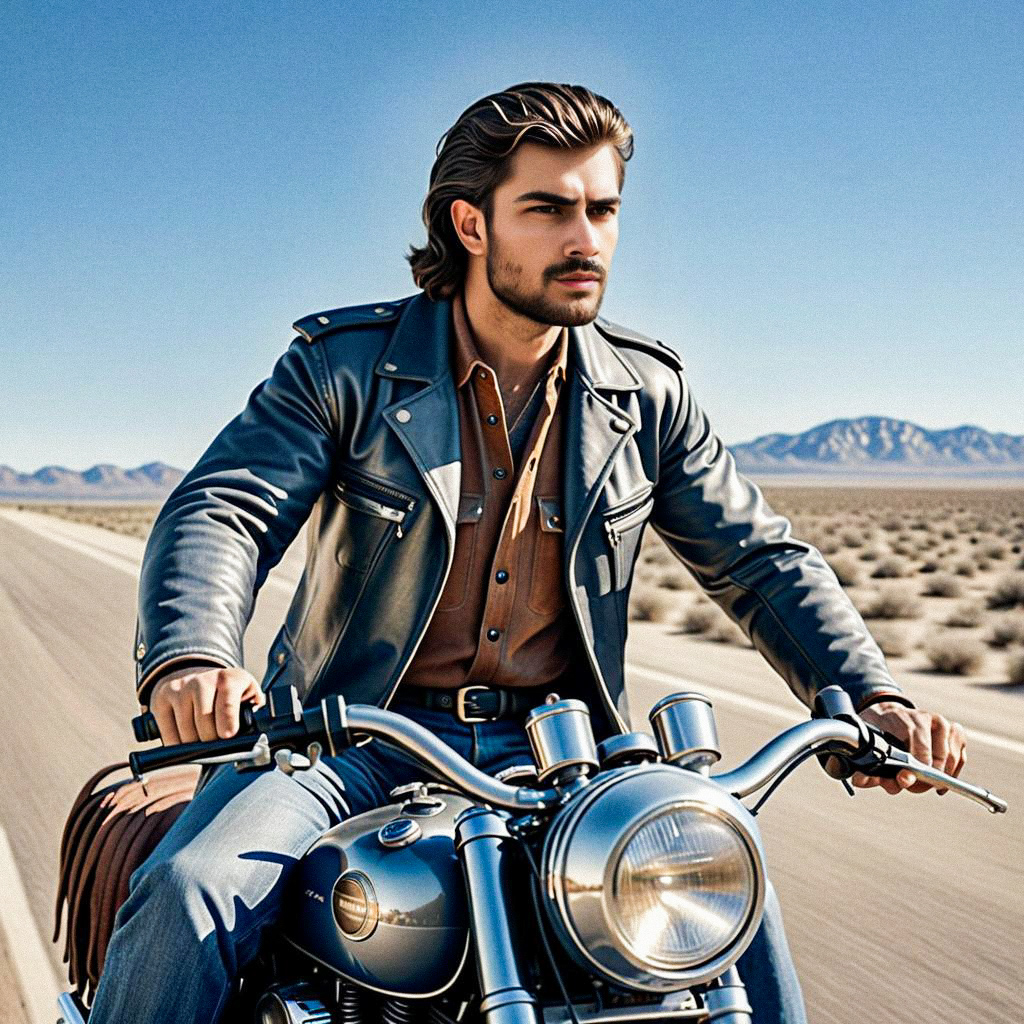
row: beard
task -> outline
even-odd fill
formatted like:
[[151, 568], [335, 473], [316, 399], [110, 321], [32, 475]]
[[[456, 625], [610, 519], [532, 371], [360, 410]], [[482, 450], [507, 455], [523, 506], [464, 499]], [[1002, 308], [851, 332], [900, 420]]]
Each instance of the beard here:
[[[486, 271], [489, 286], [496, 297], [512, 311], [541, 325], [570, 327], [586, 325], [595, 319], [603, 299], [605, 279], [601, 280], [597, 293], [575, 297], [569, 296], [559, 301], [549, 296], [541, 289], [531, 291], [523, 287], [523, 267], [505, 256], [492, 235], [492, 244], [488, 249], [486, 260]], [[587, 269], [580, 267], [568, 267], [556, 271], [561, 275]]]

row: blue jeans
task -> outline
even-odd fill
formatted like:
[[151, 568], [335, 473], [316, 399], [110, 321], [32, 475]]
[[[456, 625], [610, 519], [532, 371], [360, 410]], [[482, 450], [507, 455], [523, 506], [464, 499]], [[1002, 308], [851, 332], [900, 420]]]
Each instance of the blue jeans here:
[[[210, 1024], [218, 1019], [231, 992], [233, 978], [256, 953], [265, 928], [278, 916], [290, 872], [317, 837], [345, 818], [386, 803], [392, 787], [429, 776], [408, 754], [378, 740], [322, 760], [315, 768], [289, 776], [280, 771], [238, 772], [226, 765], [214, 773], [144, 863], [131, 875], [129, 896], [118, 912], [90, 1015], [90, 1024]], [[806, 1018], [773, 891], [769, 893], [764, 924], [738, 965], [754, 1008], [754, 1024], [803, 1024]], [[523, 725], [511, 720], [465, 725], [448, 712], [428, 710], [396, 701], [391, 707], [416, 720], [482, 770], [491, 774], [515, 764], [533, 763]]]

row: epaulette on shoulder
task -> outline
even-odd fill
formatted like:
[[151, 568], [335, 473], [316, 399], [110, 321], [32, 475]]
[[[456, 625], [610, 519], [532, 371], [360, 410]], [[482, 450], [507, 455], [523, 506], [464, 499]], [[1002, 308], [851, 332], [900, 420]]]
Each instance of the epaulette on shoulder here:
[[314, 343], [328, 334], [347, 328], [381, 325], [392, 323], [398, 318], [410, 296], [402, 299], [342, 307], [308, 315], [296, 321], [292, 327], [309, 343]]
[[608, 320], [603, 317], [598, 317], [594, 321], [599, 330], [615, 344], [642, 349], [658, 357], [680, 371], [685, 370], [685, 365], [678, 353], [660, 341]]

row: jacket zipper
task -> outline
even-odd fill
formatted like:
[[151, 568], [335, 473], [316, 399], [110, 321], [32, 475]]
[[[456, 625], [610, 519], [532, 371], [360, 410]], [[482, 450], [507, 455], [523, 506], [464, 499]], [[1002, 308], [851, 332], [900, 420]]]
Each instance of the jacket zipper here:
[[[360, 477], [354, 476], [349, 472], [337, 482], [336, 490], [343, 498], [352, 499], [352, 503], [381, 517], [397, 523], [396, 536], [399, 540], [404, 536], [402, 524], [407, 514], [415, 508], [416, 500], [409, 495], [375, 481], [371, 483]], [[398, 504], [390, 504], [380, 501], [381, 496], [388, 498]]]
[[622, 534], [638, 522], [646, 518], [646, 511], [648, 504], [652, 501], [650, 491], [641, 499], [640, 504], [618, 513], [606, 519], [604, 525], [610, 541], [613, 546], [617, 546], [621, 539]]

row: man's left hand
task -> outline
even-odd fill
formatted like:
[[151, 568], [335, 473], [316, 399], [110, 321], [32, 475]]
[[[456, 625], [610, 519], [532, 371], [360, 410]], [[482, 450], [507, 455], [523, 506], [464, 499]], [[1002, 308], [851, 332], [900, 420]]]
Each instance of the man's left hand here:
[[[861, 717], [870, 724], [891, 734], [899, 740], [917, 760], [955, 777], [959, 775], [965, 763], [965, 736], [962, 726], [939, 715], [906, 706], [896, 702], [878, 702], [861, 711]], [[856, 788], [868, 788], [880, 786], [892, 796], [905, 790], [915, 794], [934, 788], [932, 783], [917, 779], [911, 771], [903, 770], [894, 778], [880, 778], [857, 773], [849, 779]], [[938, 792], [942, 796], [947, 790], [939, 787]]]

